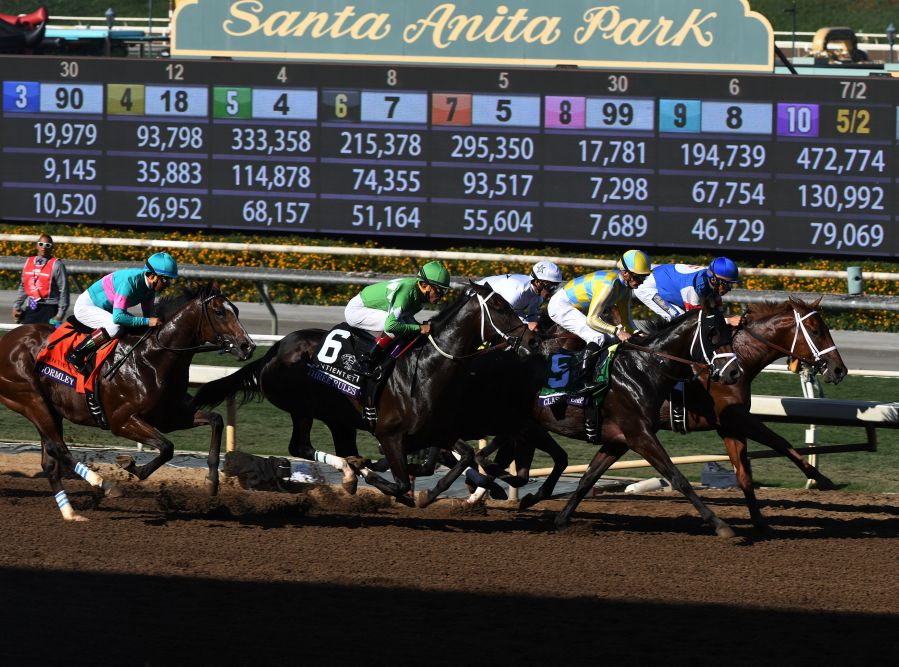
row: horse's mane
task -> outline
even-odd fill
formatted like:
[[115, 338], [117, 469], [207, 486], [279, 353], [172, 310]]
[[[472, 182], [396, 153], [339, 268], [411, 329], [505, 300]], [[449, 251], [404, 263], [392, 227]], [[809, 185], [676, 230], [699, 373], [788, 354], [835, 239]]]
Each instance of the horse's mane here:
[[164, 297], [156, 303], [155, 310], [156, 315], [164, 321], [169, 319], [187, 303], [198, 298], [202, 300], [217, 292], [218, 291], [211, 281], [196, 287], [188, 285], [183, 285], [177, 293]]
[[432, 324], [441, 325], [453, 317], [468, 301], [471, 297], [469, 290], [463, 290], [463, 292], [451, 303], [444, 308], [431, 320]]
[[788, 311], [794, 304], [808, 310], [813, 310], [814, 306], [797, 297], [792, 296], [784, 301], [768, 301], [756, 303], [749, 305], [746, 312], [747, 317], [758, 319]]
[[692, 311], [688, 311], [674, 318], [669, 322], [659, 315], [655, 313], [650, 319], [641, 321], [641, 329], [645, 331], [645, 336], [641, 342], [646, 342], [651, 341], [666, 331], [672, 328], [681, 321], [689, 317]]

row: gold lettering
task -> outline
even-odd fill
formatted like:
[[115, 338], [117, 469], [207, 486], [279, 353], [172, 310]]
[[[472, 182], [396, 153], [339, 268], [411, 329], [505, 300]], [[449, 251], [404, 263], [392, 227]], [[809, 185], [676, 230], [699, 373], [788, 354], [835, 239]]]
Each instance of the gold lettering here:
[[308, 12], [304, 18], [293, 28], [292, 35], [296, 37], [301, 37], [311, 30], [311, 37], [315, 38], [323, 36], [327, 33], [327, 23], [330, 16], [325, 12]]
[[[391, 27], [388, 22], [389, 14], [379, 14], [367, 13], [357, 20], [352, 27], [349, 33], [352, 38], [357, 40], [366, 39], [375, 41], [383, 39], [389, 35]], [[372, 24], [366, 27], [366, 23]]]
[[429, 37], [435, 47], [445, 49], [457, 41], [491, 43], [500, 42], [513, 43], [522, 39], [529, 43], [538, 42], [550, 44], [558, 40], [560, 35], [559, 25], [562, 20], [558, 17], [541, 16], [531, 19], [526, 8], [518, 8], [512, 14], [507, 6], [499, 4], [496, 8], [496, 15], [488, 20], [484, 15], [455, 15], [455, 4], [445, 3], [434, 8], [428, 16], [406, 26], [403, 32], [404, 41], [410, 44]]
[[[223, 28], [226, 33], [233, 36], [243, 36], [251, 34], [259, 30], [260, 26], [259, 20], [255, 14], [259, 14], [264, 8], [262, 3], [257, 0], [242, 0], [231, 5], [230, 10], [230, 14], [237, 19], [245, 22], [250, 26], [243, 30], [239, 30], [234, 21], [228, 19], [223, 24]], [[240, 5], [247, 5], [249, 11], [243, 11]]]
[[449, 45], [443, 42], [440, 36], [446, 25], [446, 23], [455, 6], [448, 4], [436, 6], [427, 17], [419, 20], [407, 25], [403, 32], [403, 38], [405, 42], [410, 44], [419, 40], [425, 33], [428, 29], [433, 29], [434, 33], [432, 40], [435, 46], [439, 48], [444, 48]]
[[700, 26], [706, 21], [717, 17], [717, 12], [710, 12], [702, 16], [701, 20], [696, 20], [702, 10], [694, 9], [689, 16], [685, 23], [672, 39], [671, 43], [676, 46], [681, 46], [686, 38], [688, 33], [692, 32], [698, 44], [703, 47], [708, 47], [714, 42], [714, 35], [711, 30], [703, 31], [700, 30]]
[[584, 15], [584, 19], [587, 25], [579, 28], [574, 32], [574, 40], [576, 44], [582, 45], [591, 40], [594, 34], [598, 31], [604, 33], [612, 29], [620, 20], [620, 15], [619, 6], [595, 7], [587, 10]]
[[617, 5], [593, 7], [584, 12], [583, 18], [584, 24], [575, 30], [574, 40], [577, 45], [582, 45], [598, 35], [619, 45], [641, 46], [652, 40], [658, 46], [682, 46], [691, 34], [698, 46], [709, 47], [714, 41], [714, 32], [703, 28], [704, 23], [717, 17], [716, 11], [703, 14], [701, 9], [694, 9], [672, 37], [668, 35], [674, 26], [674, 21], [661, 16], [654, 23], [652, 19], [627, 18], [622, 20], [620, 9]]
[[613, 41], [617, 44], [629, 44], [637, 46], [646, 42], [646, 37], [641, 40], [640, 35], [647, 27], [650, 22], [647, 18], [641, 20], [631, 18], [621, 21], [612, 34]]
[[274, 36], [285, 37], [291, 35], [292, 23], [300, 16], [300, 12], [277, 11], [267, 18], [263, 25], [263, 33], [267, 36]]
[[558, 27], [561, 20], [559, 17], [538, 17], [528, 24], [522, 34], [525, 40], [529, 43], [539, 42], [544, 45], [554, 44], [559, 39], [561, 32]]

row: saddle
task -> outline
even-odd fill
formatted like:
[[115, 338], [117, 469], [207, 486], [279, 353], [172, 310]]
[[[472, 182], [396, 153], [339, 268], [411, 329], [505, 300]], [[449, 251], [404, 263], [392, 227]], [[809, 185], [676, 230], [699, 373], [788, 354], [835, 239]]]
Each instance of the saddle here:
[[97, 392], [97, 386], [100, 380], [99, 370], [103, 363], [115, 349], [117, 343], [116, 338], [101, 346], [87, 361], [84, 373], [79, 372], [66, 359], [66, 355], [90, 334], [92, 330], [71, 317], [50, 335], [45, 346], [39, 351], [35, 363], [35, 373], [68, 387], [85, 396], [86, 405], [100, 428], [109, 429]]
[[334, 388], [351, 398], [360, 402], [363, 407], [363, 416], [372, 431], [377, 421], [377, 401], [386, 383], [395, 364], [396, 355], [402, 348], [402, 343], [396, 342], [391, 352], [387, 354], [374, 374], [368, 375], [361, 373], [359, 359], [370, 350], [374, 344], [374, 337], [366, 331], [351, 326], [344, 322], [333, 327], [325, 336], [315, 354], [306, 366], [307, 373], [312, 379]]
[[[562, 419], [569, 405], [582, 408], [584, 412], [587, 441], [593, 443], [599, 439], [601, 408], [610, 387], [610, 377], [612, 362], [618, 349], [618, 343], [601, 350], [595, 368], [594, 376], [589, 383], [584, 383], [580, 371], [586, 350], [577, 353], [563, 351], [552, 355], [549, 359], [549, 369], [547, 378], [539, 393], [539, 399], [541, 407], [549, 407], [557, 419]], [[584, 384], [588, 385], [588, 389], [583, 389]]]

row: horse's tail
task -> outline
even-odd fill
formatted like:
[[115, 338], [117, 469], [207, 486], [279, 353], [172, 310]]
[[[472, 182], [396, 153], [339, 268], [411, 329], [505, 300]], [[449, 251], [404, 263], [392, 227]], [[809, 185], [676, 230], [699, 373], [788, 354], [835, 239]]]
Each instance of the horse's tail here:
[[260, 383], [260, 376], [267, 363], [278, 354], [280, 342], [278, 340], [263, 357], [220, 379], [207, 383], [201, 387], [194, 397], [191, 404], [194, 409], [215, 407], [226, 399], [234, 396], [239, 392], [244, 392], [239, 403], [243, 404], [256, 399], [262, 400], [262, 389]]

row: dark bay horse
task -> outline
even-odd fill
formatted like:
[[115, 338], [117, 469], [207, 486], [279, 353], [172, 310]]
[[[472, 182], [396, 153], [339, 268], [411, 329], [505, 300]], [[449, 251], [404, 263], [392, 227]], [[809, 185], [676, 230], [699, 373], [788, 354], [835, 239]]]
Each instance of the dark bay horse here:
[[[743, 375], [731, 348], [731, 331], [715, 303], [706, 302], [702, 309], [689, 312], [652, 335], [639, 339], [639, 344], [623, 344], [613, 360], [609, 389], [602, 406], [601, 446], [565, 507], [556, 518], [557, 528], [567, 525], [576, 506], [611, 464], [630, 449], [645, 459], [694, 505], [706, 523], [711, 524], [719, 536], [733, 537], [733, 530], [703, 503], [687, 480], [673, 463], [656, 436], [659, 410], [676, 381], [693, 377], [697, 369], [704, 368], [721, 383], [733, 384]], [[586, 441], [583, 409], [561, 402], [544, 408], [534, 396], [532, 406], [539, 423], [551, 432]], [[529, 507], [550, 495], [555, 481], [548, 479], [537, 493], [521, 499], [521, 507]], [[515, 459], [526, 476], [532, 452], [527, 451]], [[486, 449], [479, 453], [478, 462], [486, 467], [488, 463], [480, 457], [499, 445], [508, 444], [510, 440], [497, 439]], [[484, 393], [495, 393], [496, 386], [483, 386]]]
[[[201, 351], [222, 350], [243, 361], [251, 356], [255, 346], [239, 320], [236, 307], [214, 287], [206, 285], [196, 290], [186, 289], [179, 295], [159, 301], [156, 312], [165, 323], [142, 334], [126, 334], [99, 371], [111, 374], [98, 382], [96, 393], [104, 408], [109, 430], [115, 435], [156, 447], [159, 455], [140, 467], [129, 457], [119, 464], [142, 481], [173, 456], [174, 446], [162, 433], [205, 425], [212, 427], [207, 486], [213, 495], [218, 489], [218, 468], [223, 420], [217, 413], [192, 409], [188, 395], [189, 367], [194, 354]], [[69, 506], [61, 480], [64, 475], [73, 471], [108, 494], [117, 492], [112, 484], [73, 459], [63, 439], [62, 418], [87, 427], [97, 425], [82, 396], [71, 389], [35, 372], [35, 359], [53, 330], [50, 325], [22, 325], [0, 339], [0, 402], [29, 419], [36, 426], [41, 438], [43, 467], [64, 517], [69, 520], [86, 520]]]
[[[745, 372], [735, 384], [709, 382], [705, 373], [685, 385], [686, 426], [688, 431], [717, 430], [721, 436], [734, 467], [754, 525], [761, 530], [766, 525], [755, 497], [746, 443], [751, 438], [785, 456], [822, 489], [834, 489], [833, 483], [800, 455], [789, 442], [769, 428], [761, 419], [750, 412], [751, 383], [761, 370], [777, 359], [786, 356], [803, 362], [823, 373], [826, 381], [837, 384], [846, 376], [847, 370], [833, 341], [826, 323], [818, 310], [820, 299], [810, 305], [794, 297], [780, 303], [751, 305], [733, 338], [733, 348]], [[486, 453], [499, 448], [495, 466], [504, 467], [514, 459], [523, 477], [527, 479], [533, 454], [528, 445], [506, 441], [490, 445]], [[666, 399], [659, 410], [658, 428], [672, 429], [672, 406]], [[571, 350], [583, 349], [583, 342], [578, 339], [554, 339], [550, 333], [548, 344]], [[522, 499], [522, 507], [529, 507], [552, 494], [552, 486], [543, 485], [539, 496], [531, 495]], [[571, 437], [585, 440], [585, 434], [571, 433]]]
[[536, 344], [536, 339], [500, 296], [484, 286], [474, 285], [432, 320], [432, 334], [418, 341], [407, 353], [397, 359], [396, 366], [380, 396], [378, 410], [380, 416], [373, 433], [380, 443], [395, 481], [386, 480], [358, 460], [354, 431], [367, 428], [361, 416], [361, 404], [308, 377], [305, 364], [313, 355], [324, 332], [310, 329], [289, 334], [262, 359], [223, 379], [206, 384], [196, 395], [195, 406], [213, 406], [242, 391], [245, 399], [263, 396], [290, 414], [294, 425], [289, 448], [291, 454], [311, 458], [316, 454], [308, 438], [313, 418], [321, 420], [330, 428], [338, 455], [348, 459], [367, 482], [406, 505], [414, 504], [407, 496], [409, 486], [406, 453], [433, 446], [455, 451], [461, 458], [433, 491], [418, 498], [422, 507], [446, 489], [474, 460], [474, 452], [462, 440], [480, 437], [485, 433], [525, 432], [533, 428], [536, 438], [546, 434], [534, 421], [524, 387], [517, 411], [501, 412], [482, 409], [457, 391], [475, 361], [482, 356], [502, 356], [518, 363]]

